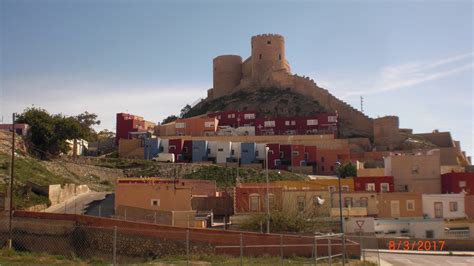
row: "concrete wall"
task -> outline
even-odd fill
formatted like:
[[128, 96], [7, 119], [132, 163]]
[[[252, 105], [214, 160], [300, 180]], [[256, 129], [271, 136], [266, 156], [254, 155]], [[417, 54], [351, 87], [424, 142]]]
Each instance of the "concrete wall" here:
[[65, 184], [63, 185], [57, 184], [53, 185], [49, 185], [48, 190], [48, 197], [51, 203], [51, 205], [55, 205], [62, 202], [67, 200], [77, 195], [89, 192], [90, 190], [87, 185], [80, 185], [76, 186], [75, 184]]

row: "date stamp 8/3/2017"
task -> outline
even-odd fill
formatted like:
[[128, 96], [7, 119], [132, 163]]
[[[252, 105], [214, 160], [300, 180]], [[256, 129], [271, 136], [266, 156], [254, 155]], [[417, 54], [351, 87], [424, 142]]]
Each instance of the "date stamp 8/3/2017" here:
[[445, 241], [443, 240], [390, 240], [388, 246], [389, 250], [400, 250], [421, 251], [443, 251], [445, 245]]

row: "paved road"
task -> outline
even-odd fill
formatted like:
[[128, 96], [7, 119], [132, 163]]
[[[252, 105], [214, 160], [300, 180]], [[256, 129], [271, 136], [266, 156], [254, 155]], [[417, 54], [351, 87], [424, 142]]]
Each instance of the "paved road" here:
[[[384, 253], [380, 253], [381, 265], [385, 266], [420, 265], [439, 265], [448, 266], [452, 265], [459, 266], [470, 266], [474, 265], [474, 256], [460, 256], [438, 255], [428, 255], [406, 254]], [[366, 254], [368, 260], [370, 256], [370, 260], [376, 262], [377, 259], [376, 254]]]
[[69, 199], [65, 202], [52, 206], [45, 210], [45, 212], [58, 213], [81, 214], [83, 214], [85, 210], [92, 201], [104, 199], [107, 193], [103, 192], [88, 192]]

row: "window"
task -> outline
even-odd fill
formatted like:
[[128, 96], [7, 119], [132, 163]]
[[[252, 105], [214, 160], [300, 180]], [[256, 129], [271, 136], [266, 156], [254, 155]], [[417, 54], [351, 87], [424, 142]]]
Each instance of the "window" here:
[[323, 157], [321, 157], [321, 163], [324, 163], [325, 162], [325, 158]]
[[267, 44], [271, 44], [271, 41], [267, 41]]
[[335, 192], [336, 191], [336, 187], [334, 186], [329, 186], [329, 191], [331, 192]]
[[250, 194], [249, 197], [250, 211], [255, 212], [259, 211], [260, 209], [260, 196], [257, 194]]
[[429, 239], [433, 239], [434, 237], [434, 230], [426, 230], [425, 233], [426, 238]]
[[244, 114], [244, 119], [246, 120], [255, 119], [255, 114], [251, 113], [249, 114]]
[[224, 149], [223, 148], [219, 148], [218, 150], [219, 152], [223, 152]]
[[308, 119], [307, 121], [307, 125], [309, 126], [314, 125], [318, 125], [318, 120], [316, 119]]
[[228, 114], [228, 118], [230, 119], [231, 118], [235, 118], [235, 114]]
[[284, 152], [282, 151], [279, 152], [280, 158], [284, 158]]
[[343, 185], [342, 187], [341, 185], [341, 190], [344, 191], [348, 192], [349, 190], [349, 186], [347, 185]]
[[337, 122], [337, 116], [328, 116], [328, 122], [333, 122], [333, 123]]
[[324, 166], [321, 166], [321, 171], [324, 172], [325, 170]]
[[305, 160], [309, 160], [309, 153], [307, 152], [304, 153], [304, 158]]
[[455, 212], [458, 211], [458, 206], [457, 202], [449, 202], [450, 210], [451, 212]]
[[332, 166], [330, 166], [330, 171], [333, 172], [334, 171], [334, 167]]
[[462, 188], [466, 187], [466, 181], [459, 181], [459, 187]]
[[285, 126], [289, 126], [290, 125], [290, 121], [285, 121]]
[[184, 147], [183, 149], [183, 153], [188, 153], [188, 147]]
[[367, 183], [366, 186], [366, 191], [375, 191], [375, 183]]
[[293, 126], [296, 125], [296, 121], [291, 121], [291, 125]]
[[264, 121], [264, 127], [275, 127], [275, 121]]
[[175, 128], [185, 128], [185, 123], [183, 122], [179, 122], [175, 124]]
[[259, 151], [257, 149], [255, 152], [255, 156], [258, 157], [259, 155]]
[[299, 156], [299, 151], [292, 151], [292, 156], [294, 157]]
[[297, 205], [298, 211], [303, 212], [305, 208], [305, 197], [303, 196], [298, 196], [297, 199]]
[[360, 207], [368, 207], [368, 197], [361, 197], [360, 200]]
[[259, 58], [261, 61], [262, 58], [262, 54], [259, 54]]
[[352, 201], [352, 197], [348, 197], [344, 198], [344, 207], [347, 208], [352, 207], [353, 205]]
[[406, 203], [406, 207], [407, 211], [415, 211], [415, 204], [414, 200], [407, 200]]
[[208, 153], [206, 154], [210, 154], [211, 153], [211, 149], [208, 148], [206, 152]]
[[215, 124], [213, 123], [215, 122], [205, 122], [205, 127], [208, 128], [213, 128]]
[[158, 199], [151, 199], [151, 206], [154, 207], [159, 207], [160, 205], [160, 200]]
[[412, 174], [419, 174], [419, 166], [417, 165], [412, 165]]
[[381, 183], [380, 186], [380, 191], [383, 192], [389, 192], [389, 183]]
[[233, 148], [231, 151], [231, 155], [235, 155], [235, 150]]

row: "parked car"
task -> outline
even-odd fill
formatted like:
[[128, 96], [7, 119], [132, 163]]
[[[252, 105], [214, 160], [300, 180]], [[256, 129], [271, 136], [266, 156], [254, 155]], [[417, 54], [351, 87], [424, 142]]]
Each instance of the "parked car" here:
[[175, 161], [175, 155], [172, 153], [159, 153], [157, 156], [152, 159], [153, 161], [162, 162], [167, 162], [174, 163]]

